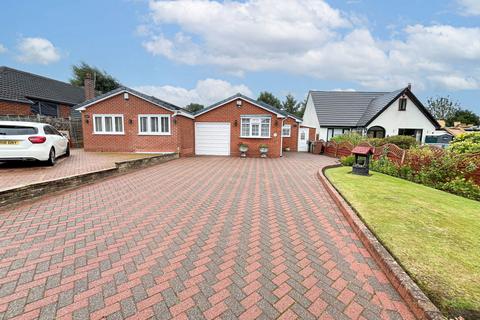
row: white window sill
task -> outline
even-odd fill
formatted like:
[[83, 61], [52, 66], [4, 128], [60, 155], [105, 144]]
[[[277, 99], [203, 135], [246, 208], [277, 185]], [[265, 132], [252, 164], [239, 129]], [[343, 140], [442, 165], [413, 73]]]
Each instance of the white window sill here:
[[272, 138], [270, 136], [266, 137], [256, 137], [244, 136], [240, 136], [240, 138], [245, 139], [268, 139]]
[[171, 135], [171, 133], [138, 133], [139, 136], [167, 136]]
[[120, 133], [110, 132], [93, 132], [94, 135], [125, 135], [125, 133], [124, 132]]
[[291, 135], [283, 135], [285, 136], [281, 136], [284, 137], [291, 137]]

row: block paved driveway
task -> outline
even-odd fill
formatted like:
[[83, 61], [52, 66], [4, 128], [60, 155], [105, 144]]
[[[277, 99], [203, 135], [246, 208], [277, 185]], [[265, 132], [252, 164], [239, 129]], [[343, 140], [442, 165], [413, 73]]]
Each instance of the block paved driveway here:
[[151, 155], [144, 154], [116, 153], [84, 152], [83, 149], [72, 149], [70, 158], [64, 157], [58, 158], [55, 166], [51, 167], [46, 166], [38, 162], [26, 162], [4, 163], [0, 162], [0, 191], [6, 190], [44, 181], [52, 180], [85, 173], [107, 169], [115, 167], [115, 162], [119, 161], [146, 157]]
[[189, 158], [177, 160], [114, 178], [0, 212], [0, 318], [115, 319], [127, 318], [190, 319], [296, 319], [409, 319], [413, 318], [405, 304], [360, 242], [315, 176], [317, 169], [333, 161], [329, 158], [307, 154], [290, 154], [281, 159]]

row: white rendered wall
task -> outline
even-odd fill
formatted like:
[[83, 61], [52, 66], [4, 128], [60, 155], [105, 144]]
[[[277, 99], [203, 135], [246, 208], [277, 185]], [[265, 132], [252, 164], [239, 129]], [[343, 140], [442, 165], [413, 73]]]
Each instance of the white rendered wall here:
[[398, 135], [398, 129], [423, 129], [422, 142], [426, 141], [424, 136], [433, 134], [436, 130], [434, 125], [430, 121], [411, 100], [407, 97], [407, 106], [405, 111], [398, 111], [399, 104], [398, 99], [392, 104], [371, 123], [366, 128], [370, 128], [374, 126], [380, 126], [384, 128], [386, 132], [386, 136]]

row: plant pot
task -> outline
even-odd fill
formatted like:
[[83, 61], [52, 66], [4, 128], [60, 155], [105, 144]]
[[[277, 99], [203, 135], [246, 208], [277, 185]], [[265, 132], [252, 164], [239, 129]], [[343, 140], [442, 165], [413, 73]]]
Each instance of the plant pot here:
[[260, 147], [259, 150], [261, 154], [262, 159], [263, 158], [267, 157], [268, 149], [267, 147]]
[[240, 145], [242, 146], [239, 146], [239, 150], [241, 154], [240, 153], [240, 157], [244, 158], [246, 157], [246, 153], [248, 150], [249, 149], [248, 146], [244, 145]]

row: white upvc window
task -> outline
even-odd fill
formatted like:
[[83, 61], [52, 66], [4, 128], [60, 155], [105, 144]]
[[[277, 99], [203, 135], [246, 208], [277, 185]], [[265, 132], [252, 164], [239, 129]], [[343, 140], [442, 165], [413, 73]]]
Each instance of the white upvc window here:
[[116, 135], [120, 135], [124, 134], [124, 118], [123, 114], [93, 114], [93, 124], [94, 134]]
[[287, 124], [285, 124], [284, 126], [283, 124], [282, 131], [282, 137], [291, 137], [291, 125]]
[[243, 138], [270, 138], [271, 117], [263, 116], [241, 116], [241, 135], [239, 135]]
[[166, 114], [160, 115], [156, 114], [152, 115], [142, 114], [138, 116], [138, 121], [139, 135], [171, 135], [170, 115]]

